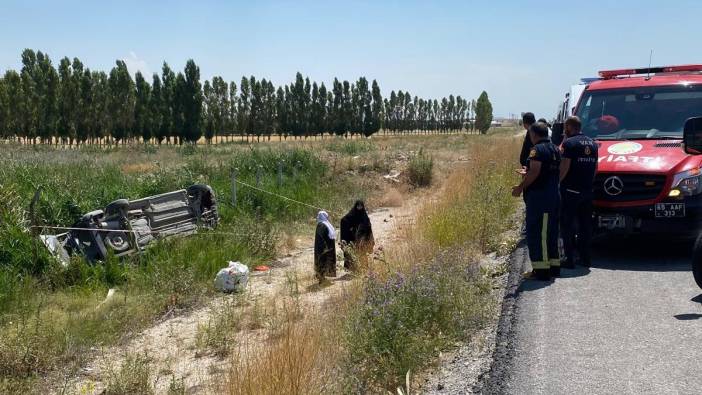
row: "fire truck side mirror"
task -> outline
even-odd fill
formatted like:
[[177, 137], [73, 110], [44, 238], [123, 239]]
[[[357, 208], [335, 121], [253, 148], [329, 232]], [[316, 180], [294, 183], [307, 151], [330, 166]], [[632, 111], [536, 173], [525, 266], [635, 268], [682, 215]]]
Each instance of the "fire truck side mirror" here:
[[552, 134], [551, 139], [553, 144], [558, 145], [560, 145], [564, 139], [564, 123], [562, 122], [556, 122], [551, 126]]
[[696, 155], [702, 154], [702, 117], [695, 117], [687, 120], [684, 125], [683, 146], [686, 153]]

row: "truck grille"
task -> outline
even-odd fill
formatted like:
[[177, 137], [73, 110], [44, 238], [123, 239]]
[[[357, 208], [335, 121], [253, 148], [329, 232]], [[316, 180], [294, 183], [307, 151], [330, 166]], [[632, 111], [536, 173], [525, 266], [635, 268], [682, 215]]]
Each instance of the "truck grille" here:
[[[663, 190], [666, 180], [666, 175], [634, 174], [628, 174], [598, 173], [595, 178], [593, 186], [594, 199], [599, 200], [617, 202], [645, 200], [651, 200], [656, 198]], [[617, 177], [620, 183], [613, 179], [610, 180], [611, 177]], [[618, 188], [621, 192], [616, 194]], [[606, 193], [608, 189], [610, 193]], [[611, 185], [614, 184], [614, 189]]]
[[678, 148], [682, 147], [682, 143], [680, 142], [664, 142], [662, 143], [656, 143], [654, 146], [654, 147], [659, 148]]

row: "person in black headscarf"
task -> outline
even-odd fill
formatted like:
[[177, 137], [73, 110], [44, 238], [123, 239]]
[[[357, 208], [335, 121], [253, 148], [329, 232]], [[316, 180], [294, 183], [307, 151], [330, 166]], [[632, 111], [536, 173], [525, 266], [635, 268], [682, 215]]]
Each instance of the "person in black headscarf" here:
[[340, 226], [341, 234], [340, 234], [342, 250], [344, 251], [344, 268], [350, 271], [356, 271], [359, 259], [365, 261], [367, 255], [373, 251], [374, 245], [374, 241], [371, 224], [363, 200], [357, 200], [352, 208], [341, 220]]
[[327, 276], [332, 277], [336, 277], [336, 251], [335, 247], [336, 233], [334, 227], [330, 222], [328, 213], [325, 211], [320, 211], [317, 216], [317, 226], [315, 235], [314, 254], [315, 273], [317, 278], [321, 284], [325, 282]]

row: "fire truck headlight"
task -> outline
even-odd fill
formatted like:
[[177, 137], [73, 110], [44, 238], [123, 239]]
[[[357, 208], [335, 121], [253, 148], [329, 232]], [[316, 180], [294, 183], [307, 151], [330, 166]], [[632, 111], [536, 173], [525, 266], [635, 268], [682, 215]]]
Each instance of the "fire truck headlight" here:
[[[699, 168], [679, 173], [675, 175], [669, 196], [673, 197], [681, 195], [688, 196], [696, 195], [702, 193], [702, 173]], [[675, 190], [679, 190], [679, 193], [675, 194]]]

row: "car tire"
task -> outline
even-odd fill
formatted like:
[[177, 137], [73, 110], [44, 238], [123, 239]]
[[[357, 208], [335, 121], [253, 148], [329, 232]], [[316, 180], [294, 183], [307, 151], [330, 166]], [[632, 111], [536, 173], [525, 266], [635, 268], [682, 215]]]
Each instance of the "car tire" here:
[[129, 201], [126, 199], [118, 199], [108, 204], [105, 208], [105, 217], [111, 217], [116, 214], [126, 214], [129, 205]]
[[211, 187], [207, 185], [203, 184], [196, 184], [188, 187], [186, 191], [187, 191], [188, 195], [194, 195], [198, 194], [201, 195], [210, 194], [214, 194], [214, 193]]
[[695, 282], [697, 283], [698, 287], [702, 288], [702, 235], [700, 235], [695, 243], [693, 253], [692, 266], [692, 270]]
[[201, 184], [196, 184], [187, 188], [188, 202], [199, 223], [204, 226], [211, 228], [215, 228], [218, 222], [217, 205], [214, 190], [209, 185]]

